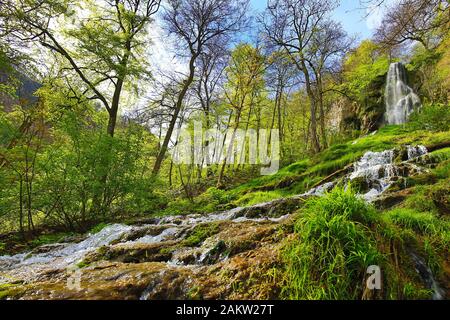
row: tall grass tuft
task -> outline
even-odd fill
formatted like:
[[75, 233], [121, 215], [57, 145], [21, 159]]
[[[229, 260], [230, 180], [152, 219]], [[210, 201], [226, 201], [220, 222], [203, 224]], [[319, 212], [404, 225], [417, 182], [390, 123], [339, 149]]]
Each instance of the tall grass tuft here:
[[283, 255], [286, 265], [282, 297], [288, 299], [302, 300], [317, 299], [333, 300], [338, 299], [356, 299], [361, 298], [364, 288], [364, 280], [366, 272], [368, 266], [377, 264], [381, 259], [381, 254], [377, 251], [375, 240], [368, 226], [376, 219], [375, 210], [361, 199], [357, 197], [351, 187], [345, 188], [336, 188], [331, 192], [320, 198], [314, 198], [307, 201], [306, 205], [295, 226], [295, 233], [296, 239], [288, 244], [283, 251]]

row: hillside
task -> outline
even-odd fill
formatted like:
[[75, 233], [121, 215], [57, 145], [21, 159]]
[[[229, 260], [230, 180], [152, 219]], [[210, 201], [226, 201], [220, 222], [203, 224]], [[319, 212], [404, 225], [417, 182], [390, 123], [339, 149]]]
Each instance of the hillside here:
[[[315, 299], [410, 299], [447, 298], [449, 293], [450, 189], [449, 165], [450, 161], [449, 132], [431, 133], [393, 126], [384, 128], [377, 133], [330, 148], [313, 159], [307, 159], [282, 169], [275, 177], [254, 180], [227, 192], [233, 200], [227, 206], [246, 205], [215, 214], [198, 214], [148, 219], [126, 225], [112, 224], [87, 235], [77, 237], [76, 242], [69, 238], [60, 243], [38, 247], [29, 253], [0, 258], [2, 298], [51, 299], [258, 299], [302, 298]], [[354, 163], [369, 151], [382, 152], [389, 149], [395, 150], [393, 160], [396, 174], [389, 177], [390, 186], [372, 204], [368, 204], [356, 193], [367, 193], [369, 183], [373, 188], [379, 179], [368, 179], [373, 169], [385, 171], [389, 163], [373, 163], [362, 180], [354, 178], [348, 186], [345, 178], [357, 168]], [[383, 288], [374, 295], [363, 287], [368, 265], [379, 265], [383, 273]], [[318, 188], [305, 192], [311, 186], [329, 185], [329, 181], [338, 184], [329, 194]], [[67, 289], [66, 282], [76, 281], [77, 272], [80, 277], [79, 290]], [[425, 145], [430, 152], [414, 153], [408, 146]], [[381, 180], [387, 174], [380, 173]]]

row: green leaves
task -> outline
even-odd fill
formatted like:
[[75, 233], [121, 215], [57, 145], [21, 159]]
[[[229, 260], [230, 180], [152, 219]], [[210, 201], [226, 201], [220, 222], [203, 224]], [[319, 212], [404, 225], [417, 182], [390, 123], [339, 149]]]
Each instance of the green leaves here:
[[389, 60], [387, 56], [379, 52], [380, 49], [374, 42], [367, 40], [362, 42], [356, 50], [348, 55], [344, 63], [344, 81], [342, 85], [343, 90], [360, 101], [363, 101], [365, 92], [371, 82], [377, 77], [387, 73], [389, 64]]

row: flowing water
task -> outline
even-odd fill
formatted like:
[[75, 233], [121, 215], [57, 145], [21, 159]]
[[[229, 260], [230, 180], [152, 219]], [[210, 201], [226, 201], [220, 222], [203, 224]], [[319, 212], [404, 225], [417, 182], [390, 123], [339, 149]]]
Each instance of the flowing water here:
[[390, 64], [387, 80], [385, 95], [386, 108], [385, 119], [388, 124], [403, 124], [407, 122], [409, 117], [412, 112], [421, 106], [420, 98], [414, 92], [412, 88], [408, 86], [406, 70], [403, 64], [399, 62]]
[[[245, 208], [235, 208], [227, 211], [206, 215], [197, 214], [182, 216], [170, 216], [157, 219], [151, 224], [136, 226], [132, 226], [117, 224], [109, 225], [98, 233], [88, 235], [85, 240], [78, 243], [63, 243], [40, 247], [30, 252], [9, 256], [0, 256], [0, 284], [10, 282], [12, 278], [27, 282], [33, 281], [46, 272], [66, 269], [77, 264], [89, 253], [94, 251], [103, 246], [116, 245], [154, 244], [172, 240], [181, 240], [185, 238], [188, 231], [200, 224], [221, 221], [228, 221], [232, 223], [255, 222], [280, 222], [289, 215], [277, 216], [273, 212], [276, 205], [290, 199], [297, 199], [313, 196], [320, 196], [334, 187], [340, 181], [345, 183], [357, 179], [364, 179], [368, 187], [367, 192], [361, 195], [368, 201], [372, 201], [384, 193], [392, 184], [398, 176], [405, 173], [404, 167], [418, 171], [422, 170], [412, 163], [416, 159], [426, 154], [427, 150], [422, 146], [406, 146], [407, 159], [400, 164], [394, 164], [397, 150], [388, 150], [381, 152], [367, 152], [354, 166], [353, 171], [341, 179], [318, 186], [303, 194], [286, 199], [276, 200]], [[172, 266], [188, 266], [207, 264], [213, 254], [215, 261], [226, 259], [226, 255], [217, 256], [216, 251], [218, 244], [216, 239], [206, 239], [199, 248], [181, 248], [173, 253], [172, 257], [166, 264]], [[428, 269], [424, 266], [420, 267], [420, 260], [417, 256], [417, 267], [426, 275], [426, 280], [430, 282], [431, 287], [438, 288]], [[195, 259], [189, 263], [183, 262], [183, 256], [187, 251], [194, 252]], [[435, 298], [441, 297], [436, 293]]]
[[394, 182], [398, 181], [398, 177], [404, 177], [411, 174], [412, 172], [416, 173], [424, 170], [413, 163], [411, 161], [424, 155], [428, 152], [425, 146], [406, 146], [408, 159], [398, 164], [393, 163], [396, 155], [396, 150], [388, 150], [381, 152], [367, 152], [358, 162], [354, 164], [354, 171], [349, 175], [348, 180], [352, 181], [358, 178], [364, 179], [368, 188], [367, 192], [362, 195], [365, 200], [370, 202], [376, 199], [388, 189]]

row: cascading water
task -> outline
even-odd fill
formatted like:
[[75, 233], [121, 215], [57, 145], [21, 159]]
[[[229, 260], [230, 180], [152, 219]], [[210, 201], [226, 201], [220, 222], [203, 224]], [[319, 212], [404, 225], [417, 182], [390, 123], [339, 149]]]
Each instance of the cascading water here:
[[407, 122], [410, 115], [413, 111], [421, 107], [421, 102], [419, 97], [414, 92], [412, 88], [408, 86], [406, 70], [403, 64], [399, 62], [390, 64], [387, 80], [385, 96], [386, 108], [385, 119], [387, 124], [393, 125], [396, 124], [403, 124]]
[[[282, 201], [296, 200], [301, 201], [305, 198], [313, 196], [321, 196], [339, 184], [358, 179], [364, 181], [367, 188], [362, 195], [367, 201], [373, 201], [385, 192], [399, 177], [407, 176], [409, 172], [417, 172], [420, 168], [416, 169], [414, 162], [420, 157], [428, 153], [424, 146], [405, 146], [400, 150], [388, 150], [381, 152], [367, 152], [359, 161], [354, 164], [353, 169], [343, 176], [343, 180], [336, 180], [322, 184], [301, 195], [259, 204], [244, 208], [235, 208], [227, 211], [206, 215], [197, 214], [181, 216], [171, 216], [158, 219], [143, 225], [131, 226], [116, 224], [108, 226], [98, 233], [87, 236], [85, 240], [78, 243], [64, 243], [43, 247], [38, 250], [11, 256], [0, 256], [0, 284], [18, 281], [33, 282], [42, 275], [54, 272], [63, 272], [83, 259], [88, 254], [103, 246], [114, 247], [129, 247], [147, 245], [157, 245], [164, 242], [182, 241], [197, 225], [214, 222], [227, 221], [233, 225], [245, 222], [267, 224], [280, 222], [289, 215], [279, 216], [272, 213]], [[199, 247], [191, 247], [181, 246], [172, 252], [171, 256], [165, 261], [167, 268], [162, 268], [161, 277], [171, 268], [195, 269], [219, 261], [224, 261], [230, 257], [224, 247], [226, 243], [219, 238], [213, 236], [205, 240]], [[426, 282], [428, 287], [433, 290], [435, 294], [434, 298], [439, 299], [443, 297], [441, 290], [424, 262], [418, 257], [412, 257], [417, 261], [416, 268]], [[145, 299], [154, 291], [154, 283], [151, 282], [140, 298]], [[400, 156], [405, 160], [400, 163], [393, 161]], [[279, 210], [280, 215], [285, 211]]]
[[353, 180], [360, 177], [365, 179], [370, 188], [370, 190], [362, 196], [368, 201], [370, 201], [388, 189], [391, 184], [389, 180], [398, 174], [396, 168], [393, 164], [394, 156], [394, 150], [388, 150], [383, 152], [369, 152], [364, 155], [359, 162], [354, 165], [354, 171], [348, 179]]
[[[240, 223], [248, 221], [257, 222], [271, 221], [276, 222], [283, 220], [287, 216], [275, 217], [268, 217], [264, 216], [257, 218], [247, 218], [245, 215], [249, 208], [238, 207], [224, 212], [214, 214], [206, 215], [171, 216], [163, 218], [153, 224], [141, 226], [130, 226], [118, 224], [114, 224], [106, 227], [97, 234], [88, 235], [86, 239], [78, 243], [66, 243], [56, 244], [41, 248], [42, 253], [36, 253], [33, 251], [10, 256], [0, 256], [0, 285], [1, 284], [10, 282], [9, 278], [3, 278], [1, 272], [8, 272], [13, 278], [30, 280], [43, 273], [53, 270], [63, 270], [75, 264], [80, 261], [89, 253], [103, 246], [108, 246], [115, 242], [118, 244], [128, 245], [145, 244], [153, 244], [171, 240], [182, 240], [186, 235], [186, 231], [200, 224], [214, 222], [227, 221], [231, 221], [235, 223]], [[139, 231], [147, 231], [151, 234], [144, 235], [135, 239], [127, 241], [128, 237], [135, 232], [139, 233]], [[206, 256], [212, 248], [205, 244], [202, 254]], [[271, 205], [271, 202], [253, 206], [258, 208]], [[153, 229], [148, 227], [161, 227], [160, 232], [152, 233]], [[201, 263], [204, 257], [197, 262]]]
[[[368, 192], [362, 195], [365, 200], [370, 202], [376, 199], [388, 189], [399, 176], [407, 174], [407, 172], [420, 172], [423, 170], [410, 161], [412, 161], [428, 153], [426, 147], [422, 146], [406, 146], [407, 160], [398, 165], [394, 163], [394, 158], [396, 154], [396, 150], [388, 150], [381, 152], [367, 152], [358, 162], [354, 164], [354, 171], [348, 176], [346, 180], [354, 181], [355, 179], [360, 178], [364, 179], [368, 188]], [[402, 171], [399, 165], [403, 167]]]

